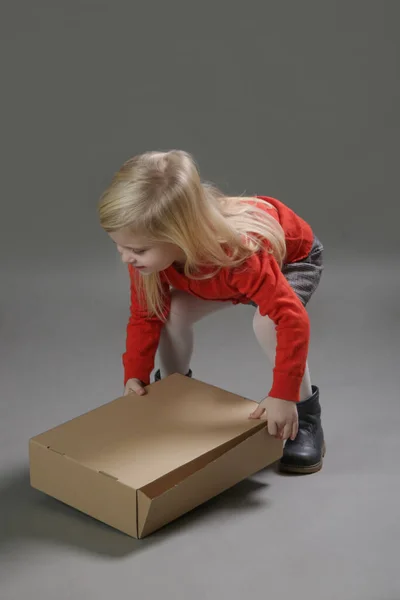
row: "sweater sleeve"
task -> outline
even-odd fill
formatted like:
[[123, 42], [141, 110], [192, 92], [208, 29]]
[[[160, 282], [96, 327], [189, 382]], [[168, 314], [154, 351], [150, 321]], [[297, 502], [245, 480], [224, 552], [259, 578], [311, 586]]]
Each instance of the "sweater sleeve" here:
[[[126, 349], [122, 356], [122, 360], [124, 369], [124, 386], [129, 378], [136, 378], [142, 381], [147, 386], [150, 382], [150, 375], [154, 367], [155, 359], [161, 332], [164, 323], [156, 316], [150, 315], [146, 307], [142, 305], [138, 296], [137, 279], [141, 275], [135, 272], [133, 268], [129, 265], [128, 267], [130, 279], [130, 313], [126, 331]], [[170, 287], [166, 281], [162, 281], [162, 286], [164, 294], [164, 310], [163, 314], [166, 319], [169, 314], [171, 302]]]
[[275, 324], [277, 339], [275, 362], [272, 386], [268, 395], [272, 397], [298, 402], [300, 397], [300, 388], [305, 369], [308, 353], [310, 333], [310, 324], [308, 315], [300, 300], [283, 274], [275, 258], [265, 251], [256, 254], [246, 262], [247, 268], [240, 267], [233, 270], [230, 276], [230, 285], [250, 300], [256, 303], [262, 316], [268, 316]]

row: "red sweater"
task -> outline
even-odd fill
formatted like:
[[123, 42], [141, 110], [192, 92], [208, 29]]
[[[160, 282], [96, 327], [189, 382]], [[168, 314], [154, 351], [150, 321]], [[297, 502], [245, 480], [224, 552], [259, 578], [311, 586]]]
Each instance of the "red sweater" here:
[[[247, 303], [251, 300], [257, 304], [262, 316], [268, 315], [276, 324], [277, 342], [275, 365], [273, 372], [273, 383], [268, 395], [277, 398], [299, 402], [299, 392], [307, 358], [310, 332], [310, 325], [306, 310], [282, 273], [276, 260], [267, 251], [267, 243], [264, 251], [255, 254], [238, 268], [222, 268], [218, 274], [209, 279], [201, 280], [189, 279], [171, 266], [160, 274], [163, 287], [166, 293], [165, 315], [169, 315], [170, 305], [170, 286], [183, 290], [197, 297], [209, 300], [227, 301], [234, 304]], [[124, 375], [124, 382], [131, 378], [142, 380], [145, 384], [149, 384], [163, 323], [156, 317], [150, 317], [138, 303], [135, 284], [135, 275], [133, 267], [129, 264], [131, 298], [129, 323], [127, 327], [126, 350], [123, 355]], [[312, 228], [292, 210], [276, 199], [264, 196], [256, 196], [269, 202], [275, 207], [271, 210], [261, 203], [259, 205], [280, 222], [285, 233], [287, 250], [285, 262], [289, 263], [303, 259], [309, 254], [313, 240]]]

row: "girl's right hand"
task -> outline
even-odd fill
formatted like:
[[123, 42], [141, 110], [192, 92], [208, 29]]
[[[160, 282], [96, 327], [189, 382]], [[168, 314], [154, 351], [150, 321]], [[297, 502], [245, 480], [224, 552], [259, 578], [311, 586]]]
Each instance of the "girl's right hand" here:
[[137, 379], [133, 378], [130, 378], [126, 383], [124, 392], [124, 396], [130, 394], [130, 393], [134, 393], [141, 396], [146, 394], [146, 391], [144, 387], [143, 382]]

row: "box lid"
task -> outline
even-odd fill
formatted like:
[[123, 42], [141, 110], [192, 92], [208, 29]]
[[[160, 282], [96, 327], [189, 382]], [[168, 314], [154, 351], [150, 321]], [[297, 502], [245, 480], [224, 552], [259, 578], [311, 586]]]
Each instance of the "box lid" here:
[[37, 442], [71, 458], [90, 468], [104, 473], [137, 490], [155, 481], [216, 449], [240, 438], [244, 439], [263, 426], [260, 422], [247, 419], [257, 403], [235, 394], [185, 376], [174, 374], [147, 387], [147, 394], [141, 397], [134, 395], [120, 397], [33, 438]]

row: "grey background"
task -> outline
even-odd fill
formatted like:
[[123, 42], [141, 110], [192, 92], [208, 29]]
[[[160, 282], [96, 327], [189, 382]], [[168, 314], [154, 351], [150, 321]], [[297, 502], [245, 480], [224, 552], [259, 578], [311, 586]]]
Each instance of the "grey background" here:
[[[202, 599], [271, 594], [274, 598], [389, 599], [400, 597], [398, 558], [400, 532], [397, 508], [399, 492], [399, 266], [398, 150], [399, 128], [399, 3], [395, 1], [209, 2], [47, 1], [3, 1], [0, 16], [1, 106], [1, 213], [0, 378], [1, 384], [0, 463], [0, 598], [10, 600], [36, 594], [42, 598], [109, 598], [110, 594], [155, 596], [161, 588], [165, 597]], [[258, 193], [279, 197], [308, 220], [325, 246], [326, 270], [319, 290], [310, 304], [312, 331], [310, 363], [313, 382], [320, 386], [328, 453], [321, 473], [306, 477], [284, 477], [269, 468], [147, 539], [138, 543], [29, 489], [27, 446], [30, 437], [122, 394], [122, 359], [128, 310], [128, 280], [111, 244], [97, 224], [97, 199], [120, 164], [135, 152], [176, 147], [194, 153], [204, 178], [215, 182], [229, 193]], [[237, 306], [198, 324], [193, 368], [198, 378], [259, 400], [268, 388], [270, 374], [251, 331], [252, 309]]]

